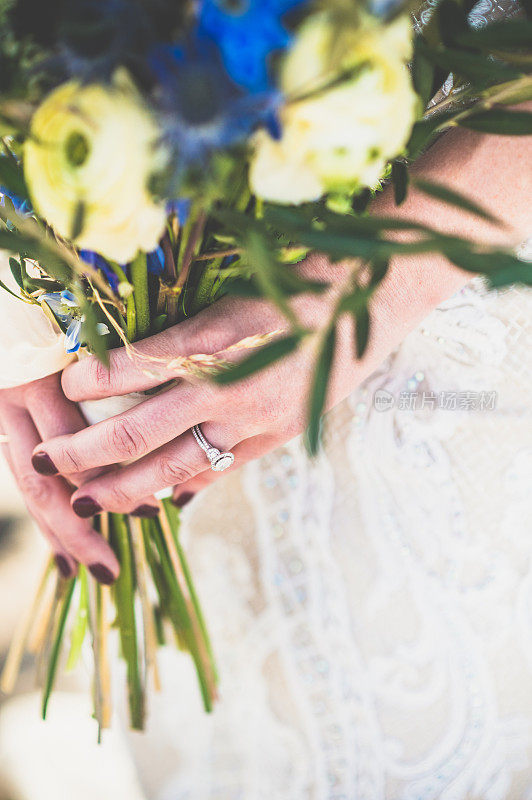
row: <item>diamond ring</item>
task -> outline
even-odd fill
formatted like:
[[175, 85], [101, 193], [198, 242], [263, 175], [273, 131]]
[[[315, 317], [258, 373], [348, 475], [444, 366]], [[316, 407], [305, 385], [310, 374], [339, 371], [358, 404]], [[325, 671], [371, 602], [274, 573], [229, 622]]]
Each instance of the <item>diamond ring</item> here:
[[195, 425], [191, 429], [195, 439], [198, 444], [205, 453], [210, 462], [212, 470], [221, 472], [230, 467], [234, 463], [235, 458], [232, 452], [222, 452], [210, 444], [205, 438], [199, 425]]

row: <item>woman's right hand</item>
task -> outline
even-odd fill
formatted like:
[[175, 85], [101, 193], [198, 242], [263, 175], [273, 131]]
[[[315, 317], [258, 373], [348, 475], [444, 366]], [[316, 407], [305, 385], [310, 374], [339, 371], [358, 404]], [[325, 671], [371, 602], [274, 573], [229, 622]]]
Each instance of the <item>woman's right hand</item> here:
[[[61, 389], [60, 372], [23, 385], [0, 390], [0, 428], [6, 439], [2, 448], [29, 510], [53, 549], [57, 566], [63, 577], [71, 577], [76, 574], [78, 561], [87, 565], [96, 579], [105, 584], [111, 584], [119, 574], [119, 564], [111, 548], [92, 526], [73, 512], [70, 501], [71, 494], [76, 487], [57, 475], [52, 463], [47, 464], [47, 455], [33, 452], [42, 440], [79, 431], [87, 426], [77, 406], [65, 397]], [[96, 475], [94, 470], [92, 474], [68, 475], [76, 486]], [[33, 468], [38, 461], [39, 473]]]

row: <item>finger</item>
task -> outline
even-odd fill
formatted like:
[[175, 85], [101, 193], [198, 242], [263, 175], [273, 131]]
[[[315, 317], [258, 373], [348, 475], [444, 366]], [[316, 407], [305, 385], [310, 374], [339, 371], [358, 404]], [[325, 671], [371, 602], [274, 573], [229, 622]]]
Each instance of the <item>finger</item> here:
[[1, 421], [9, 435], [9, 447], [14, 473], [30, 511], [37, 519], [42, 521], [47, 530], [52, 531], [62, 548], [62, 553], [70, 556], [87, 565], [92, 572], [107, 582], [111, 582], [118, 576], [119, 566], [115, 555], [107, 543], [92, 527], [73, 513], [70, 504], [71, 491], [62, 478], [38, 475], [33, 469], [31, 463], [31, 456], [36, 444], [39, 440], [39, 435], [27, 411], [13, 406], [1, 409]]
[[148, 399], [131, 409], [70, 436], [62, 436], [44, 442], [36, 452], [43, 452], [61, 474], [79, 473], [92, 468], [138, 459], [170, 441], [204, 419], [206, 406], [212, 412], [216, 407], [212, 386], [184, 384], [173, 388], [159, 396]]
[[[60, 374], [57, 373], [46, 378], [28, 385], [24, 394], [26, 405], [42, 441], [56, 437], [75, 433], [84, 429], [87, 425], [77, 405], [66, 398], [61, 387]], [[58, 473], [58, 469], [45, 451], [39, 444], [32, 457], [32, 463], [35, 470], [41, 475], [53, 475]], [[69, 480], [77, 486], [88, 480], [95, 478], [100, 473], [97, 469], [84, 474], [76, 473], [69, 474]]]
[[217, 472], [209, 468], [199, 473], [189, 480], [175, 486], [172, 497], [172, 501], [178, 508], [182, 508], [190, 502], [197, 493], [249, 462], [276, 448], [280, 443], [279, 437], [262, 434], [250, 438], [243, 441], [232, 449], [235, 459], [234, 464], [223, 472]]
[[[154, 494], [167, 487], [184, 483], [203, 471], [209, 463], [205, 453], [196, 442], [190, 430], [176, 439], [132, 464], [107, 473], [103, 476], [85, 485], [74, 493], [72, 500], [74, 510], [81, 516], [89, 516], [102, 510], [126, 513], [137, 507], [147, 492]], [[202, 427], [206, 438], [222, 451], [230, 449], [235, 443], [235, 433], [217, 424], [204, 423]]]
[[[34, 518], [41, 532], [49, 543], [54, 554], [54, 558], [58, 569], [64, 578], [72, 578], [77, 572], [77, 563], [65, 550], [55, 535], [42, 518], [37, 510], [30, 510], [28, 506], [28, 509]], [[13, 475], [16, 479], [16, 473], [12, 457], [7, 443], [2, 443], [2, 450], [4, 457]]]
[[63, 372], [62, 383], [66, 396], [75, 401], [104, 398], [153, 388], [183, 373], [175, 359], [193, 355], [222, 353], [230, 346], [248, 336], [273, 330], [279, 327], [279, 315], [275, 309], [263, 309], [260, 315], [255, 314], [254, 301], [244, 301], [240, 298], [226, 297], [191, 318], [162, 332], [135, 344], [133, 354], [122, 347], [109, 352], [109, 368], [105, 367], [96, 357], [85, 358], [66, 367]]
[[85, 358], [67, 367], [63, 372], [62, 383], [66, 396], [75, 401], [104, 398], [154, 388], [181, 373], [170, 365], [176, 358], [214, 351], [224, 347], [223, 343], [228, 337], [216, 336], [211, 330], [209, 342], [202, 332], [200, 319], [206, 312], [202, 312], [193, 319], [185, 320], [178, 325], [135, 344], [134, 353], [123, 347], [108, 352], [109, 362], [108, 368], [95, 357]]

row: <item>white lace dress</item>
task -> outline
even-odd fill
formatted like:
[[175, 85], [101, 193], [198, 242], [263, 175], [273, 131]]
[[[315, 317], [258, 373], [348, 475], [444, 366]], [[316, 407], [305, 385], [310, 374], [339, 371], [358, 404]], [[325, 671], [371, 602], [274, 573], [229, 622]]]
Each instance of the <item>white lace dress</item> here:
[[153, 700], [148, 734], [131, 737], [151, 800], [532, 800], [532, 321], [532, 291], [513, 289], [489, 295], [478, 278], [435, 311], [358, 391], [329, 414], [323, 453], [310, 463], [299, 440], [225, 478], [193, 500], [184, 513], [187, 545], [211, 627], [221, 672], [221, 701], [211, 717], [203, 715], [189, 659], [169, 651], [163, 658], [164, 693]]
[[[149, 800], [522, 800], [532, 800], [532, 291], [518, 289], [488, 294], [478, 278], [434, 312], [363, 386], [328, 416], [323, 453], [310, 463], [299, 440], [223, 479], [196, 498], [185, 511], [184, 535], [212, 632], [221, 674], [221, 701], [211, 717], [204, 716], [190, 660], [170, 650], [163, 654], [163, 694], [153, 699], [148, 733], [130, 736]], [[480, 23], [500, 6], [485, 0], [476, 9]]]

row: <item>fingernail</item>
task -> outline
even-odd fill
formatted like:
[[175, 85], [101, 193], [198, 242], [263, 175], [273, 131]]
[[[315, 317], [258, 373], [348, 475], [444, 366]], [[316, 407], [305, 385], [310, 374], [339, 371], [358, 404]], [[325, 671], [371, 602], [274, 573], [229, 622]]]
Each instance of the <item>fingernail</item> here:
[[74, 511], [80, 518], [88, 518], [102, 511], [101, 506], [91, 498], [87, 496], [76, 498], [72, 505]]
[[106, 585], [110, 585], [115, 582], [115, 578], [113, 574], [107, 567], [102, 564], [98, 564], [89, 565], [89, 570], [95, 579], [100, 583]]
[[39, 451], [32, 456], [32, 465], [35, 471], [42, 475], [48, 476], [57, 474], [58, 470], [49, 455], [43, 451]]
[[54, 558], [57, 568], [62, 576], [62, 577], [66, 579], [72, 577], [72, 570], [70, 565], [66, 558], [60, 554], [56, 554]]
[[194, 493], [189, 492], [185, 492], [181, 494], [176, 498], [172, 498], [172, 503], [179, 508], [182, 508], [191, 501], [194, 496]]
[[143, 504], [130, 513], [135, 517], [154, 518], [158, 515], [159, 511], [157, 507], [147, 504]]

